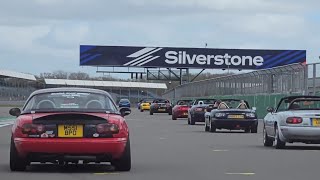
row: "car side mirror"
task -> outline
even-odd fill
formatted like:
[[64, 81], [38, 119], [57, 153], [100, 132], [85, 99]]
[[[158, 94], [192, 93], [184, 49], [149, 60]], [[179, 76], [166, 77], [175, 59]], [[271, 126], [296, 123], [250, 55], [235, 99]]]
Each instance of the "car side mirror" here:
[[120, 113], [122, 117], [126, 116], [130, 114], [131, 114], [131, 109], [126, 107], [124, 107], [120, 109]]
[[272, 107], [268, 107], [267, 110], [269, 112], [274, 112], [274, 108]]
[[20, 116], [21, 112], [22, 111], [18, 108], [13, 108], [9, 110], [9, 114], [13, 116], [17, 116], [16, 117]]
[[252, 107], [252, 110], [255, 111], [258, 109], [256, 107]]

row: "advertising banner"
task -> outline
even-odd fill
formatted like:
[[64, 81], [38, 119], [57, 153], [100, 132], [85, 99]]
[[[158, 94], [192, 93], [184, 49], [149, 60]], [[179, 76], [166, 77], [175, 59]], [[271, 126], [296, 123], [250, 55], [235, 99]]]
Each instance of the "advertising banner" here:
[[250, 69], [254, 70], [259, 69], [264, 69], [296, 63], [302, 63], [306, 62], [306, 50], [277, 50], [243, 49], [222, 49], [200, 48], [159, 47], [147, 47], [125, 46], [104, 46], [80, 45], [80, 66], [109, 66], [120, 67], [150, 67], [173, 68], [184, 68], [219, 69]]

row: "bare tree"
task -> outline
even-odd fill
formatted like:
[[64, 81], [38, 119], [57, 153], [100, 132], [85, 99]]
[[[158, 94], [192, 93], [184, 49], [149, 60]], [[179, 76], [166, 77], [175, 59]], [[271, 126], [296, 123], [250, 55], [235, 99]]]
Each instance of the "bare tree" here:
[[68, 73], [64, 71], [58, 70], [60, 71], [54, 71], [53, 74], [55, 79], [67, 79], [68, 77]]
[[90, 78], [89, 74], [82, 72], [72, 72], [74, 73], [70, 73], [68, 77], [68, 79], [75, 80], [89, 80]]
[[44, 73], [40, 73], [40, 74], [39, 78], [44, 79], [53, 79], [54, 77], [55, 76], [51, 73], [46, 72]]

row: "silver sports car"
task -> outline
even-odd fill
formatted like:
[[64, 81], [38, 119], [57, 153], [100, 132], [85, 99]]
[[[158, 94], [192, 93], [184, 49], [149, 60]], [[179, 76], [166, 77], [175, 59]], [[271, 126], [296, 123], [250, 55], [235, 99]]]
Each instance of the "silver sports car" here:
[[286, 143], [290, 143], [299, 142], [309, 144], [320, 144], [320, 96], [289, 96], [281, 99], [276, 108], [268, 108], [267, 110], [269, 113], [265, 116], [264, 120], [263, 135], [263, 140], [264, 146], [270, 146], [274, 145], [276, 149], [282, 149], [286, 147]]

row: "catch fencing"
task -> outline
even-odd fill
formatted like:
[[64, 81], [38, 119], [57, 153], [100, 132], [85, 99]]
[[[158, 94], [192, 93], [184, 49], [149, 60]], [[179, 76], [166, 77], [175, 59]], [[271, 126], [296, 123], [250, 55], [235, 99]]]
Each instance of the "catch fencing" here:
[[[316, 66], [299, 63], [288, 65], [246, 73], [233, 75], [193, 82], [187, 84], [183, 84], [165, 92], [163, 95], [163, 97], [170, 99], [174, 101], [180, 98], [193, 97], [207, 97], [231, 95], [246, 95], [269, 94], [308, 94], [310, 90], [307, 79], [308, 79], [308, 69], [312, 68]], [[320, 84], [320, 78], [319, 81]]]

